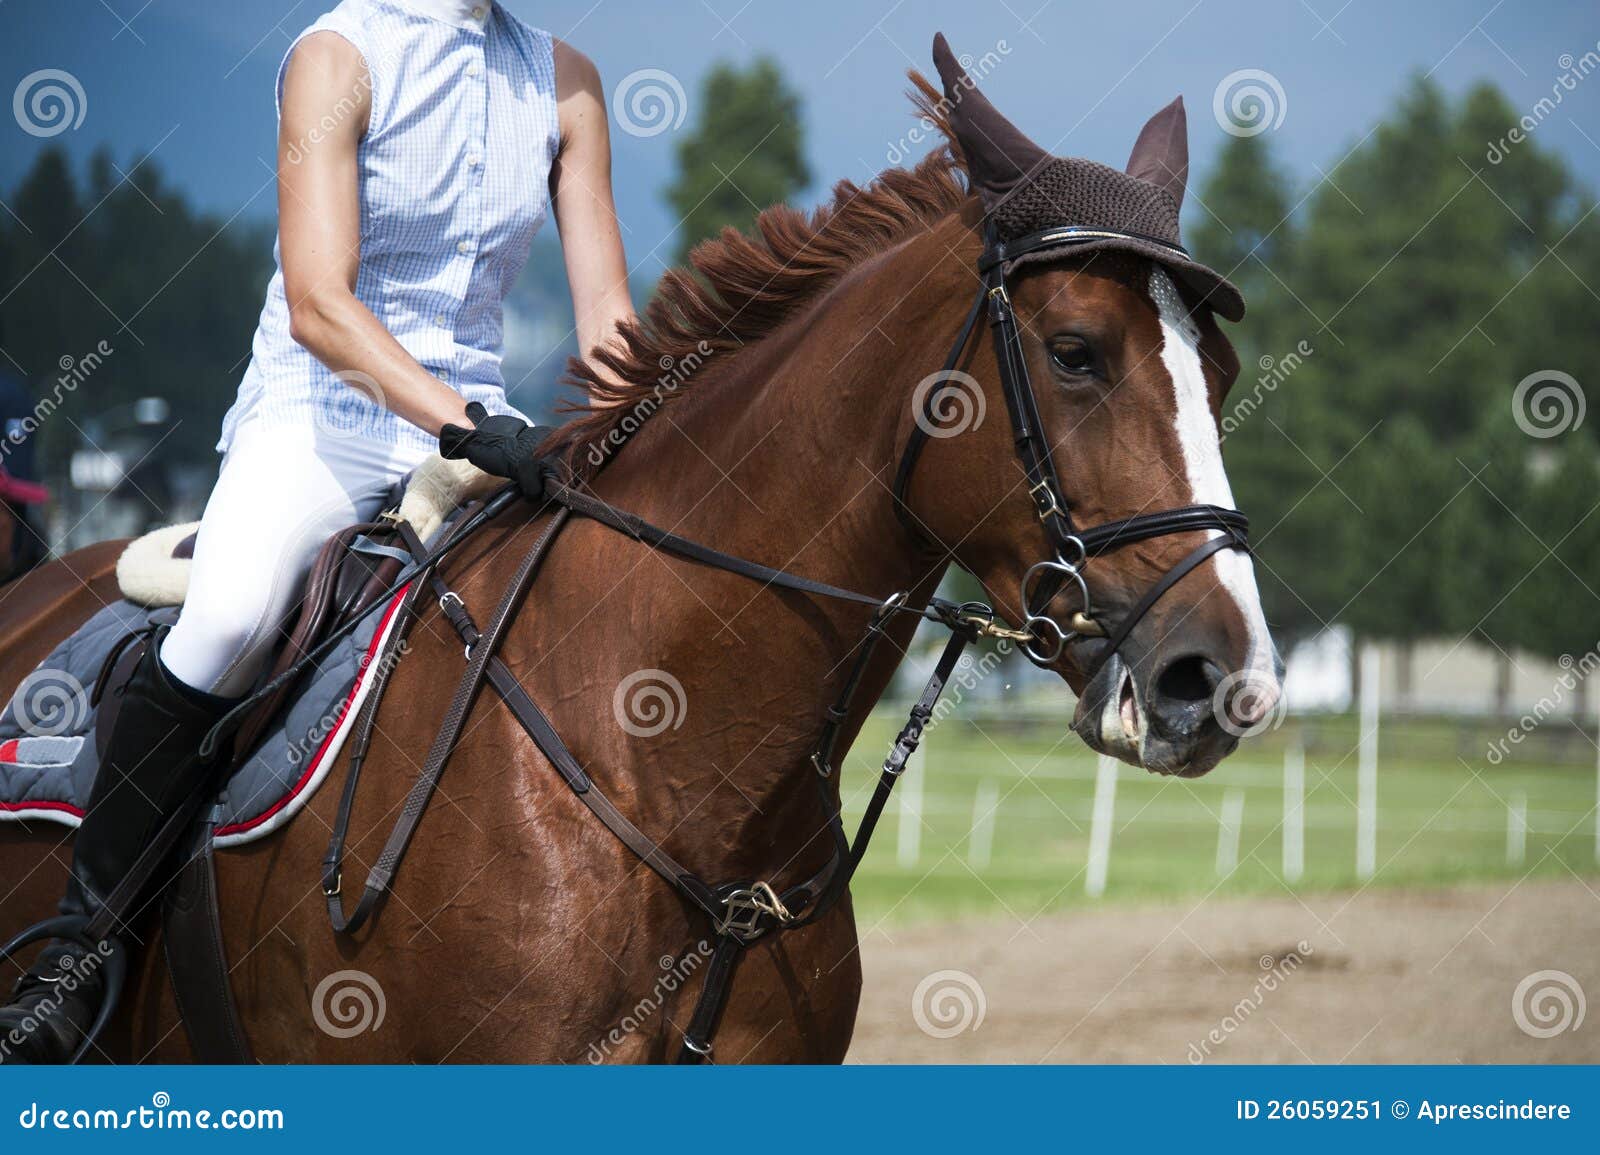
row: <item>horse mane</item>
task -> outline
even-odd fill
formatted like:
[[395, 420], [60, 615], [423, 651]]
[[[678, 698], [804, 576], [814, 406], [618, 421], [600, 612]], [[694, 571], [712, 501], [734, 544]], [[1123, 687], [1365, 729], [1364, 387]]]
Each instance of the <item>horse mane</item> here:
[[969, 196], [941, 107], [943, 97], [918, 73], [911, 71], [911, 99], [926, 123], [944, 135], [946, 141], [911, 169], [888, 168], [863, 187], [845, 179], [834, 186], [831, 202], [806, 213], [782, 203], [760, 211], [749, 234], [730, 227], [696, 246], [688, 256], [689, 266], [668, 269], [643, 314], [621, 328], [619, 345], [595, 350], [589, 360], [570, 358], [562, 383], [584, 389], [598, 404], [565, 403], [564, 412], [582, 414], [566, 423], [544, 447], [582, 468], [574, 452], [579, 446], [616, 445], [656, 408], [689, 387], [700, 364], [768, 336], [869, 257], [883, 252], [963, 206]]

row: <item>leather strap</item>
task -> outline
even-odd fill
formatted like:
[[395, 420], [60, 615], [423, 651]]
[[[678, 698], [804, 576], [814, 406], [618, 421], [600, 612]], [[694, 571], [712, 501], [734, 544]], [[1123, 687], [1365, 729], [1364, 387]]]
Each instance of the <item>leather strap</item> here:
[[717, 939], [704, 982], [689, 1024], [685, 1031], [677, 1061], [678, 1065], [697, 1065], [713, 1063], [713, 1037], [727, 1003], [733, 978], [744, 951], [744, 944], [732, 936], [724, 936]]
[[369, 920], [386, 898], [393, 876], [415, 833], [487, 675], [488, 664], [544, 560], [548, 546], [568, 518], [567, 510], [559, 508], [536, 540], [507, 587], [485, 633], [472, 652], [423, 767], [406, 798], [400, 817], [368, 875], [356, 907], [346, 918], [338, 889], [327, 895], [330, 919], [340, 933], [353, 933]]
[[193, 846], [174, 882], [165, 889], [163, 905], [163, 948], [180, 1014], [196, 1061], [205, 1064], [247, 1064], [255, 1061], [233, 996], [217, 901], [212, 836], [220, 814], [220, 802], [195, 829]]

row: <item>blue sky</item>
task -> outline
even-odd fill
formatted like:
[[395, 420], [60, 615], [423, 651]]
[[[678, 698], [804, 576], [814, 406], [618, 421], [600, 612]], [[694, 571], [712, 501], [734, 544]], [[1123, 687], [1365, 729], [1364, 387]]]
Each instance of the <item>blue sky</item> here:
[[[1178, 92], [1187, 98], [1195, 166], [1202, 170], [1224, 137], [1212, 115], [1213, 95], [1223, 77], [1246, 68], [1272, 73], [1284, 92], [1282, 121], [1271, 134], [1279, 158], [1304, 184], [1314, 182], [1371, 129], [1414, 75], [1430, 73], [1451, 92], [1490, 78], [1523, 110], [1551, 91], [1566, 53], [1579, 58], [1600, 39], [1600, 14], [1591, 3], [1394, 3], [1329, 0], [1252, 4], [1218, 0], [1107, 4], [1043, 0], [808, 0], [507, 0], [512, 12], [575, 43], [596, 60], [609, 89], [637, 69], [663, 69], [682, 83], [693, 122], [698, 80], [713, 60], [771, 54], [803, 94], [815, 200], [838, 178], [864, 179], [887, 165], [891, 149], [911, 126], [903, 73], [909, 65], [929, 69], [929, 42], [943, 29], [959, 53], [1002, 55], [983, 87], [1028, 133], [1057, 150], [1121, 165], [1142, 120]], [[106, 142], [124, 167], [147, 153], [201, 205], [225, 218], [267, 219], [272, 216], [273, 75], [290, 37], [322, 11], [327, 0], [0, 0], [0, 84], [7, 95], [37, 69], [63, 69], [78, 79], [87, 100], [81, 125], [54, 138], [78, 158]], [[616, 137], [616, 184], [630, 258], [651, 278], [668, 250], [674, 221], [661, 199], [679, 133]], [[1535, 131], [1535, 139], [1566, 156], [1591, 187], [1600, 183], [1600, 76], [1590, 76]], [[0, 117], [0, 188], [9, 189], [45, 143]]]

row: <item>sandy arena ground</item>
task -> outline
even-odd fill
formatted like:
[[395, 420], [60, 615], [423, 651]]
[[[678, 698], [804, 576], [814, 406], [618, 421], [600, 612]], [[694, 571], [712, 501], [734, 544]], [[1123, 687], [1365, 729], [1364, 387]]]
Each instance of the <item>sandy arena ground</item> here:
[[[1341, 1063], [1452, 1062], [1567, 1063], [1600, 1061], [1600, 1005], [1578, 1020], [1580, 1001], [1600, 998], [1600, 882], [1571, 878], [1421, 892], [1387, 890], [1323, 896], [1231, 899], [1053, 914], [1026, 924], [1016, 919], [874, 931], [863, 935], [865, 987], [850, 1061], [885, 1062]], [[1519, 1017], [1512, 999], [1527, 979]], [[912, 1005], [920, 983], [925, 989], [917, 1012]]]

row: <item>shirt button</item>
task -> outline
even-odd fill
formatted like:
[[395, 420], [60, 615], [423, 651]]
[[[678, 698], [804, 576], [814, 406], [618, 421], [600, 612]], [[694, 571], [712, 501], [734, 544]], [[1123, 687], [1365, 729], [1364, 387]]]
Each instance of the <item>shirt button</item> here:
[[475, 168], [480, 164], [481, 159], [479, 155], [475, 153], [470, 153], [466, 158], [467, 166]]
[[471, 10], [471, 14], [473, 18], [480, 21], [484, 18], [486, 11], [485, 7], [481, 5], [476, 5]]
[[447, 317], [442, 313], [436, 315], [434, 319], [437, 326], [442, 327], [447, 326]]
[[465, 240], [458, 242], [457, 249], [458, 253], [466, 254], [471, 251], [471, 245], [468, 241]]
[[467, 76], [474, 78], [478, 76], [481, 70], [477, 64], [475, 63], [469, 65], [466, 71]]
[[448, 384], [448, 373], [441, 371], [435, 375], [440, 382]]

